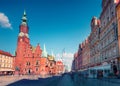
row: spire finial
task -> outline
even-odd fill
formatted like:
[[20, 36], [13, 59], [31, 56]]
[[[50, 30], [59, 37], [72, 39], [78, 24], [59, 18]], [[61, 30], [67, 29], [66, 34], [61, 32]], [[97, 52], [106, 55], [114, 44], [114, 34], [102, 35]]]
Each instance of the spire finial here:
[[26, 17], [26, 13], [25, 9], [23, 14], [22, 21], [22, 25], [27, 25], [27, 19]]
[[44, 50], [46, 53], [46, 47], [44, 43]]
[[47, 57], [47, 53], [46, 48], [44, 43], [44, 49], [42, 53], [43, 58], [44, 57]]
[[26, 15], [26, 10], [24, 8], [24, 15]]

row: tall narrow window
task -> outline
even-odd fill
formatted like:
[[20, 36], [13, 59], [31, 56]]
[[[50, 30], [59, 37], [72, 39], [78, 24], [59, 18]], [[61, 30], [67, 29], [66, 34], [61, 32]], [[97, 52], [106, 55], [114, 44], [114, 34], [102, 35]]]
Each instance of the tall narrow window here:
[[107, 22], [109, 22], [109, 17], [107, 17]]
[[36, 65], [39, 65], [38, 59], [36, 62]]
[[26, 62], [26, 65], [29, 66], [30, 66], [30, 62]]
[[36, 71], [38, 71], [38, 68], [36, 68]]

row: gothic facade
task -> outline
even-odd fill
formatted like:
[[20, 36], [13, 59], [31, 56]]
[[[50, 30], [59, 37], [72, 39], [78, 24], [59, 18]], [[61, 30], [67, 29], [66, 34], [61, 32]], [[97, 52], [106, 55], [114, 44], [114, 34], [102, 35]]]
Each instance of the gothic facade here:
[[[15, 74], [37, 74], [42, 75], [57, 74], [57, 69], [56, 71], [57, 66], [56, 65], [56, 61], [53, 59], [48, 58], [49, 55], [48, 55], [44, 44], [44, 50], [42, 50], [39, 44], [35, 47], [33, 47], [30, 43], [29, 32], [29, 28], [27, 23], [26, 12], [24, 12], [24, 14], [22, 18], [22, 22], [19, 28], [19, 33], [17, 43], [16, 55], [15, 60]], [[62, 69], [61, 71], [63, 71]]]

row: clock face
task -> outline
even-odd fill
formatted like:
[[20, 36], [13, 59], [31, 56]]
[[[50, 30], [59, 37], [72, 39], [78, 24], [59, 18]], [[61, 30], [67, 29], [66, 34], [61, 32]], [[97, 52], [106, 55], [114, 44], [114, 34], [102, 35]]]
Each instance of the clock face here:
[[25, 33], [21, 32], [20, 31], [19, 36], [23, 37], [21, 36], [24, 36], [24, 34]]

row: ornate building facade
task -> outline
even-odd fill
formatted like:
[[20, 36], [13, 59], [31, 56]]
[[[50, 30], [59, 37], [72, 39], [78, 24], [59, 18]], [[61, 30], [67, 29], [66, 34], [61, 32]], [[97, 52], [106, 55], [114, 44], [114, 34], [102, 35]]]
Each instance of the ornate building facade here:
[[100, 64], [100, 21], [101, 20], [97, 19], [97, 17], [93, 17], [91, 21], [91, 30], [90, 37], [88, 38], [90, 45], [89, 43], [90, 48], [89, 46], [90, 50], [90, 66], [93, 67], [91, 66], [96, 66]]
[[24, 14], [22, 18], [22, 22], [19, 28], [19, 32], [17, 44], [16, 54], [15, 63], [15, 67], [16, 73], [18, 72], [20, 74], [29, 74], [33, 73], [37, 74], [40, 73], [40, 59], [42, 58], [40, 58], [42, 54], [42, 51], [39, 44], [34, 48], [33, 47], [30, 43], [29, 34], [29, 28], [27, 24], [27, 21], [26, 14], [24, 11]]
[[[30, 44], [29, 33], [29, 28], [27, 22], [26, 13], [24, 10], [24, 14], [22, 18], [22, 22], [19, 28], [19, 32], [17, 44], [16, 54], [15, 61], [15, 74], [37, 74], [42, 75], [57, 74], [57, 72], [55, 71], [59, 70], [55, 68], [57, 68], [57, 64], [56, 66], [57, 62], [54, 59], [53, 60], [51, 55], [51, 59], [47, 53], [45, 45], [44, 46], [44, 50], [42, 50], [39, 44], [35, 47], [34, 47]], [[64, 70], [59, 69], [62, 71]], [[62, 67], [64, 67], [63, 65]]]
[[78, 60], [81, 58], [78, 56], [78, 52], [77, 51], [74, 55], [74, 68], [75, 66], [74, 70], [79, 70], [80, 65], [79, 62], [80, 61], [82, 60]]
[[82, 44], [82, 69], [87, 69], [89, 67], [90, 63], [90, 47], [89, 36]]
[[117, 25], [118, 29], [117, 27], [118, 35], [118, 59], [117, 57], [118, 63], [118, 67], [120, 71], [120, 0], [116, 7], [117, 20]]
[[77, 52], [77, 53], [74, 54], [74, 57], [72, 65], [72, 70], [80, 71], [83, 70], [87, 69], [90, 65], [90, 49], [89, 36], [85, 41], [80, 44], [79, 43], [79, 48]]
[[102, 11], [100, 15], [101, 26], [100, 29], [100, 51], [101, 63], [104, 63], [108, 65], [109, 67], [110, 65], [110, 71], [114, 73], [115, 74], [117, 73], [118, 67], [118, 63], [117, 59], [118, 55], [118, 36], [117, 32], [118, 32], [117, 30], [118, 26], [117, 28], [117, 23], [116, 8], [116, 4], [117, 6], [116, 0], [102, 0]]
[[[90, 45], [90, 61], [89, 68], [96, 69], [105, 70], [107, 71], [102, 71], [103, 74], [113, 73], [115, 76], [119, 71], [120, 73], [120, 36], [119, 38], [120, 32], [120, 0], [102, 0], [102, 11], [99, 18], [95, 17], [92, 18], [91, 23], [91, 30], [90, 37], [88, 38]], [[83, 51], [81, 52], [82, 58], [80, 62], [84, 63], [83, 62], [85, 57], [84, 54], [83, 49], [80, 49]], [[78, 53], [78, 59], [79, 57], [80, 48], [79, 46]], [[75, 63], [79, 61], [74, 61], [74, 65]], [[74, 66], [75, 68], [72, 69], [78, 68], [75, 66]], [[77, 63], [77, 64], [81, 64], [82, 63]], [[83, 48], [82, 46], [81, 48]], [[81, 67], [80, 65], [79, 67]]]

